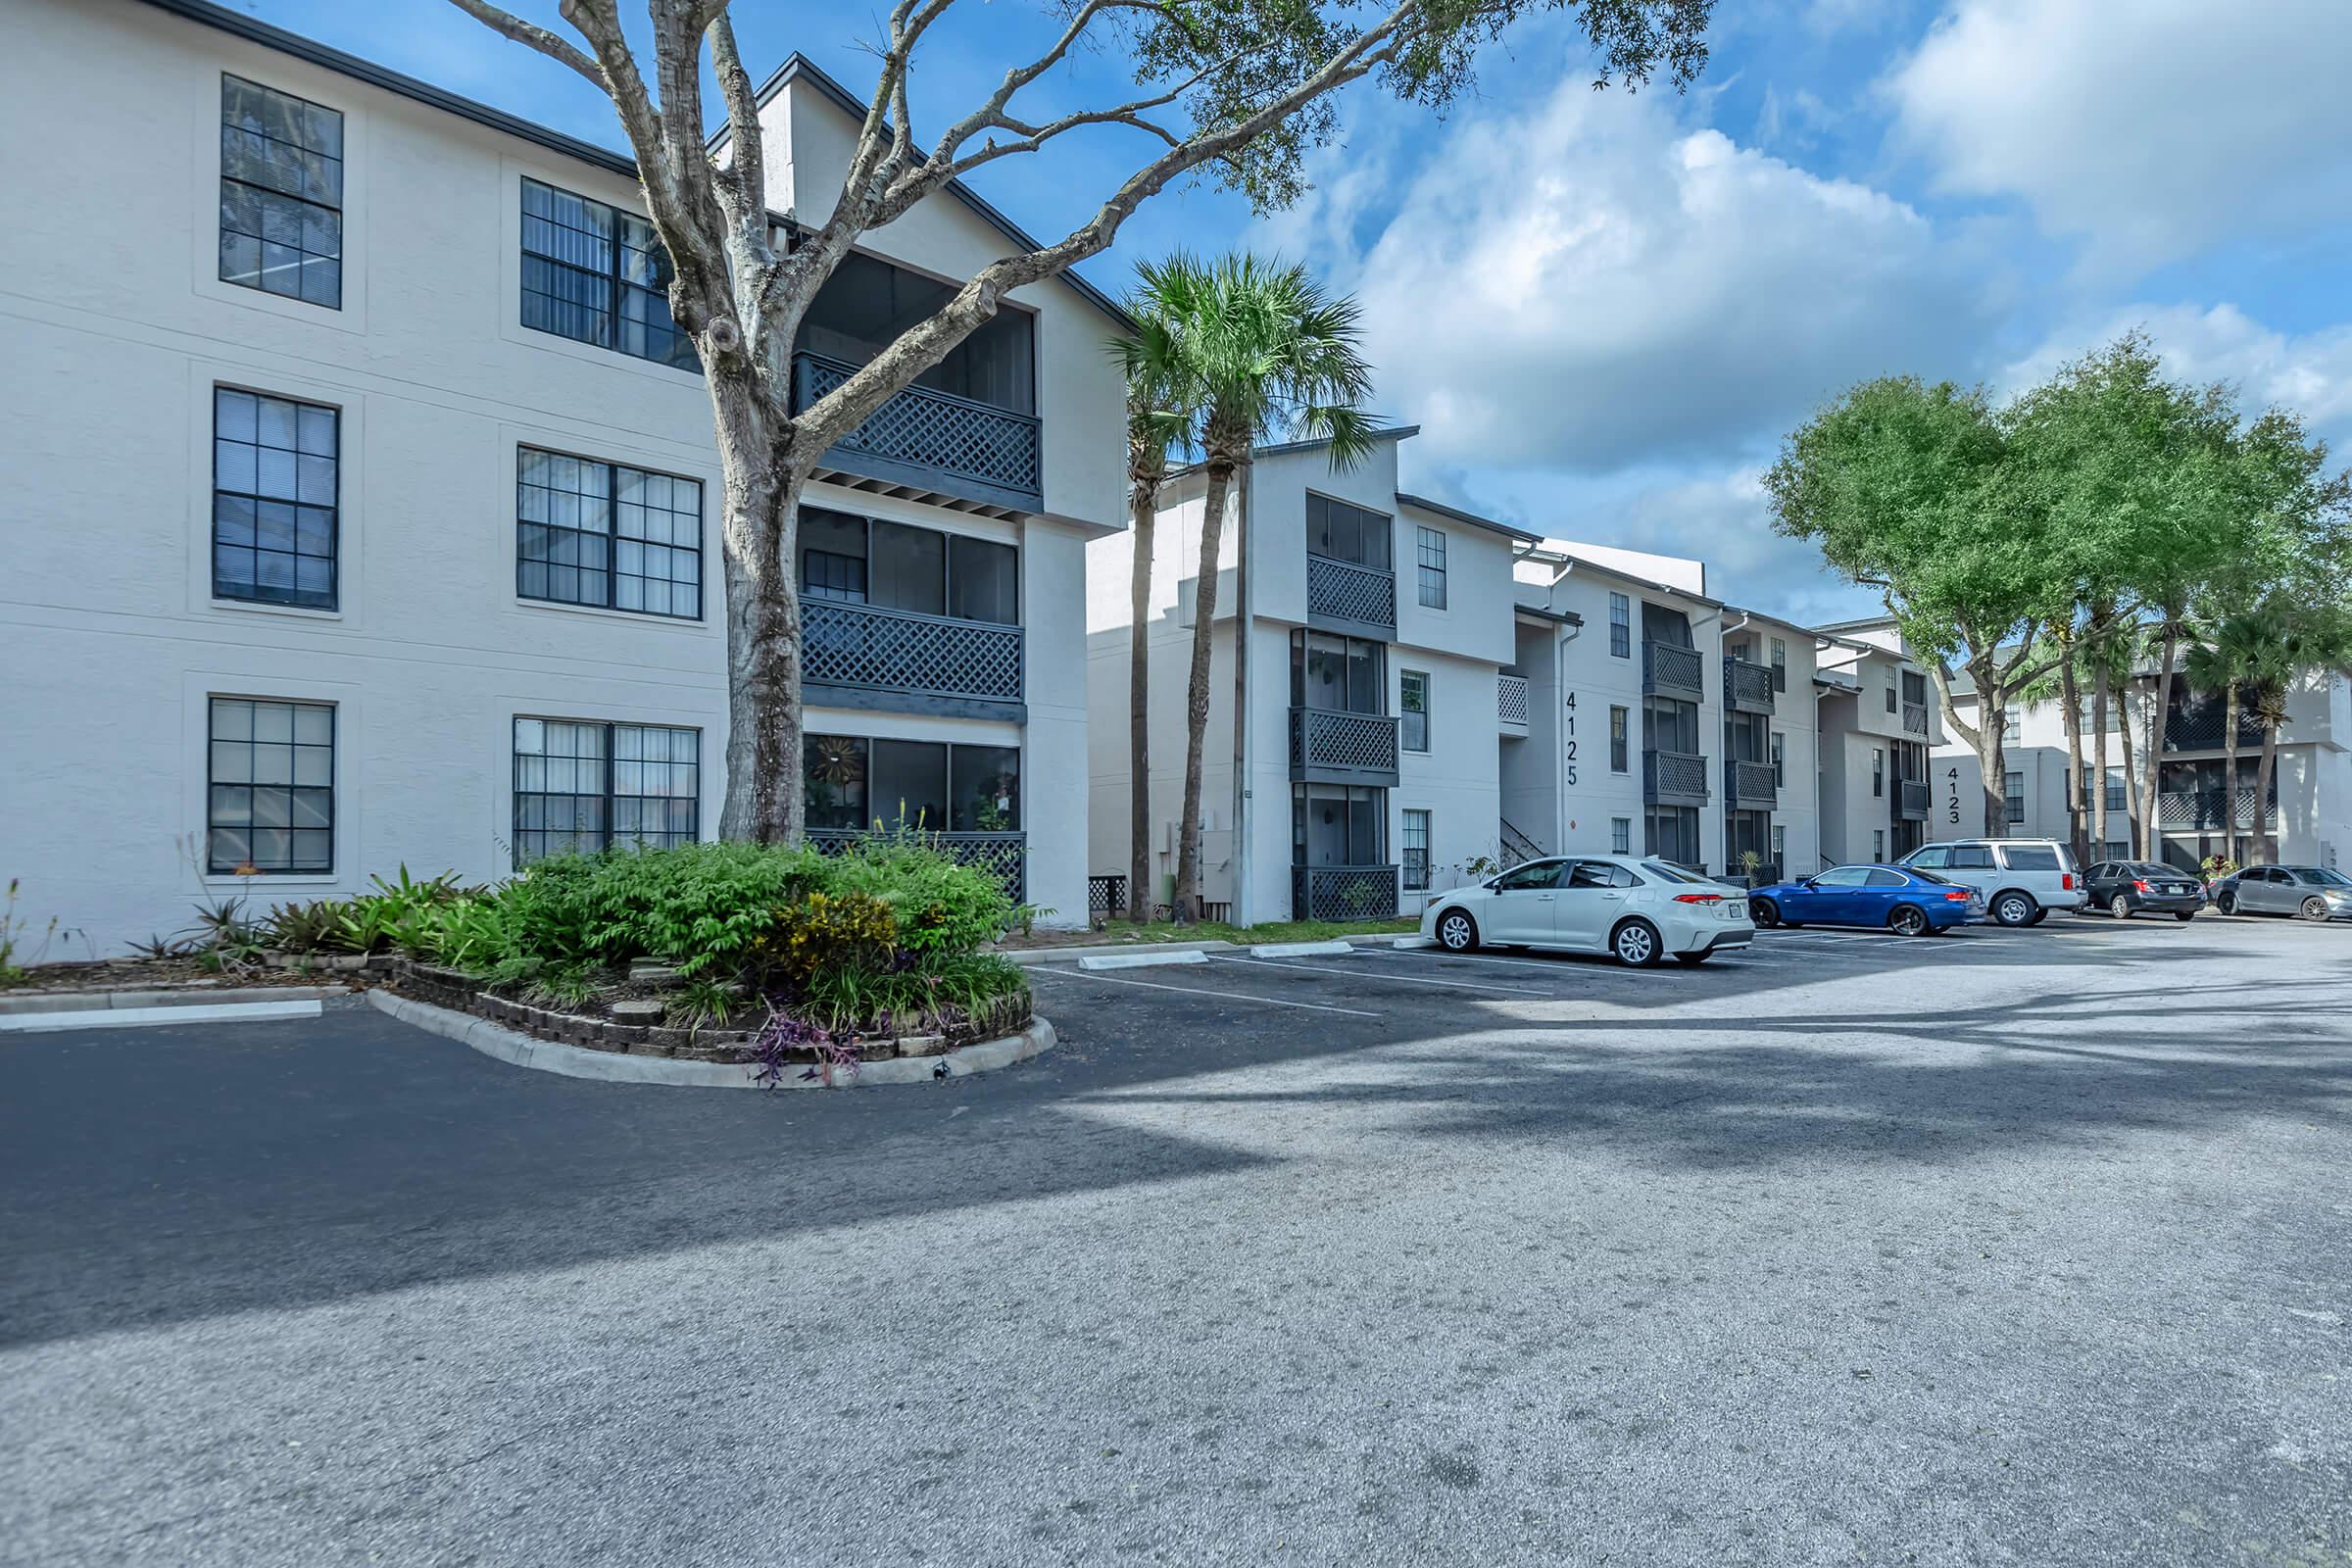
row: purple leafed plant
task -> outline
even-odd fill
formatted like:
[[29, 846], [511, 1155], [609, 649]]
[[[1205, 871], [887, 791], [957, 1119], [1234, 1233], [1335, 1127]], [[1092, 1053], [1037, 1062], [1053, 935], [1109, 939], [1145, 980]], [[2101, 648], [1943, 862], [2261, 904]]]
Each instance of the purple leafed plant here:
[[770, 998], [768, 1019], [752, 1039], [749, 1047], [755, 1065], [754, 1080], [765, 1089], [779, 1088], [792, 1051], [805, 1049], [814, 1051], [818, 1059], [800, 1075], [805, 1081], [829, 1080], [836, 1072], [856, 1076], [861, 1059], [852, 1031], [827, 1031], [779, 1008]]

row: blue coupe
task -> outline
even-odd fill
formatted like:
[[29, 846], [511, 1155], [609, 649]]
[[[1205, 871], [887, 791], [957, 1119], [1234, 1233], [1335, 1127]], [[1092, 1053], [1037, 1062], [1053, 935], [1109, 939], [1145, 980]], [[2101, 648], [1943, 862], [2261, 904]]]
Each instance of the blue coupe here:
[[1757, 888], [1749, 894], [1751, 917], [1756, 926], [1846, 925], [1886, 929], [1906, 937], [1939, 933], [1984, 918], [1984, 907], [1980, 893], [1927, 871], [1899, 866], [1864, 864], [1836, 867], [1807, 878]]

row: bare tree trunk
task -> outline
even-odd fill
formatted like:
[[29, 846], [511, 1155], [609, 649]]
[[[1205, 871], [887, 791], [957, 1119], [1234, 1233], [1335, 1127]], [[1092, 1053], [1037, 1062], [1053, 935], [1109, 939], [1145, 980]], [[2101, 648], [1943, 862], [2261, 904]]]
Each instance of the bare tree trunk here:
[[2091, 807], [2092, 828], [2096, 858], [2104, 858], [2109, 838], [2107, 796], [2105, 778], [2108, 767], [2107, 722], [2110, 697], [2107, 672], [2103, 662], [2094, 669], [2092, 707], [2094, 763], [2093, 796]]
[[1202, 533], [1198, 568], [1194, 634], [1187, 693], [1187, 753], [1179, 825], [1179, 847], [1172, 914], [1179, 923], [1189, 923], [1199, 918], [1200, 806], [1204, 748], [1210, 699], [1210, 664], [1224, 511], [1234, 469], [1231, 461], [1211, 458], [1207, 466]]
[[2255, 852], [2261, 863], [2276, 864], [2278, 858], [2269, 805], [2275, 768], [2279, 726], [2274, 714], [2265, 711], [2263, 741], [2258, 762], [2254, 805]]
[[1248, 837], [1250, 830], [1249, 756], [1251, 600], [1250, 592], [1250, 461], [1247, 456], [1236, 470], [1234, 522], [1237, 550], [1234, 683], [1233, 774], [1231, 794], [1233, 895], [1229, 917], [1238, 921], [1256, 912], [1250, 905], [1247, 879], [1250, 873]]
[[1985, 836], [2002, 838], [2007, 832], [2004, 749], [2007, 694], [1998, 680], [1995, 661], [1989, 652], [1971, 662], [1968, 670], [1978, 692], [1976, 748], [1981, 770]]
[[2140, 791], [2140, 833], [2142, 858], [2152, 861], [2160, 859], [2159, 788], [2162, 757], [2174, 679], [2181, 617], [2168, 609], [2163, 623], [2154, 706], [2150, 720], [2148, 752], [2143, 761], [2143, 775]]
[[2130, 782], [2135, 775], [2136, 770], [2131, 723], [2132, 714], [2124, 694], [2118, 694], [2117, 700], [2121, 710], [2121, 722], [2118, 729], [2122, 767], [2127, 781], [2125, 840], [2135, 843], [2136, 838], [2130, 808], [2132, 793]]
[[2086, 818], [2082, 797], [2084, 790], [2081, 689], [2075, 659], [2075, 639], [2071, 629], [2058, 639], [2060, 687], [2069, 756], [2067, 787], [2070, 843], [2080, 867], [2092, 863], [2085, 840]]
[[[2240, 699], [2237, 681], [2232, 677], [2229, 682], [2225, 708], [2227, 731], [2225, 738], [2225, 855], [2233, 862], [2238, 860], [2239, 845], [2236, 801], [2239, 751], [2238, 732]], [[2260, 810], [2260, 799], [2258, 795], [2255, 810]]]
[[1130, 854], [1127, 917], [1141, 924], [1151, 919], [1152, 906], [1151, 823], [1150, 728], [1150, 610], [1155, 537], [1155, 500], [1139, 484], [1132, 495], [1131, 656], [1130, 686]]
[[761, 843], [798, 843], [805, 823], [805, 801], [800, 777], [803, 735], [800, 610], [792, 566], [797, 550], [797, 508], [807, 472], [779, 447], [757, 393], [737, 378], [712, 373], [711, 384], [723, 491], [721, 518], [724, 591], [727, 605], [729, 727], [726, 751], [726, 791], [718, 827], [721, 838]]

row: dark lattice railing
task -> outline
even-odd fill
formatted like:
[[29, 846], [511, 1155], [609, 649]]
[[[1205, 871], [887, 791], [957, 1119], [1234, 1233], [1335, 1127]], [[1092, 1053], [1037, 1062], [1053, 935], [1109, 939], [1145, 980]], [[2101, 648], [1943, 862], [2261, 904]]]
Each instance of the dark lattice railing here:
[[1645, 749], [1643, 753], [1643, 778], [1645, 803], [1704, 804], [1708, 796], [1708, 770], [1706, 757]]
[[1290, 711], [1290, 757], [1293, 779], [1339, 778], [1368, 783], [1395, 783], [1398, 773], [1398, 717], [1294, 707]]
[[1022, 701], [1024, 638], [1022, 627], [948, 617], [825, 599], [802, 598], [804, 682], [1014, 703]]
[[1357, 626], [1394, 630], [1396, 622], [1396, 590], [1393, 572], [1308, 553], [1307, 562], [1307, 610], [1310, 619], [1339, 620]]
[[1894, 815], [1897, 820], [1926, 820], [1933, 813], [1933, 786], [1926, 781], [1912, 780], [1895, 780]]
[[1777, 803], [1777, 780], [1771, 763], [1727, 759], [1725, 765], [1727, 804], [1743, 808], [1768, 808]]
[[[963, 831], [921, 834], [922, 840], [959, 863], [993, 872], [1015, 903], [1025, 900], [1026, 834], [1020, 831], [995, 832]], [[870, 835], [860, 830], [811, 828], [805, 833], [808, 845], [826, 854], [843, 853]]]
[[[974, 481], [1035, 502], [1042, 496], [1040, 421], [1036, 417], [917, 385], [891, 398], [832, 449], [838, 453], [854, 453]], [[793, 358], [794, 410], [806, 409], [847, 381], [859, 368], [825, 356], [802, 351]]]
[[[2167, 719], [2164, 742], [2166, 750], [2221, 750], [2227, 746], [2228, 713], [2226, 693], [2194, 693], [2177, 696]], [[2263, 734], [2262, 720], [2253, 708], [2251, 689], [2242, 691], [2237, 736], [2241, 746], [2260, 746]]]
[[1724, 662], [1726, 699], [1734, 710], [1768, 714], [1775, 711], [1775, 693], [1772, 672], [1768, 666], [1734, 657], [1727, 657]]
[[1294, 919], [1363, 920], [1396, 917], [1398, 906], [1398, 865], [1293, 866]]
[[1693, 702], [1703, 701], [1703, 662], [1696, 650], [1647, 640], [1643, 641], [1643, 689], [1645, 694], [1676, 696]]
[[1507, 673], [1497, 673], [1497, 701], [1498, 722], [1524, 728], [1529, 724], [1530, 709], [1530, 683], [1528, 677]]
[[[2160, 825], [2167, 830], [2221, 829], [2252, 829], [2260, 826], [2255, 808], [2255, 788], [2243, 784], [2234, 791], [2235, 823], [2228, 820], [2230, 812], [2230, 792], [2220, 788], [2189, 791], [2163, 791], [2158, 798]], [[2275, 783], [2269, 803], [2273, 812], [2278, 808]]]
[[1089, 917], [1100, 919], [1125, 915], [1128, 906], [1127, 891], [1128, 877], [1122, 874], [1090, 875], [1088, 879]]

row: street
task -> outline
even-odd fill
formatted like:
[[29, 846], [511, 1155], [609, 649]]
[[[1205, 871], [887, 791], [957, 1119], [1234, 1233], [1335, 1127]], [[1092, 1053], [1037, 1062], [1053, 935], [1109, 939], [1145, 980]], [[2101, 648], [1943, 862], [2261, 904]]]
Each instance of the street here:
[[924, 1087], [765, 1095], [586, 1083], [509, 1067], [352, 1003], [318, 1019], [13, 1039], [1, 1108], [0, 1559], [20, 1564], [1514, 1563], [2312, 1564], [2352, 1562], [2352, 930], [2205, 915], [2192, 924], [2079, 918], [1906, 942], [1865, 933], [1779, 932], [1698, 970], [1627, 971], [1596, 959], [1393, 952], [1037, 975], [1060, 1046], [1006, 1072]]

